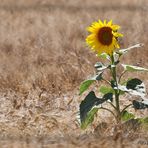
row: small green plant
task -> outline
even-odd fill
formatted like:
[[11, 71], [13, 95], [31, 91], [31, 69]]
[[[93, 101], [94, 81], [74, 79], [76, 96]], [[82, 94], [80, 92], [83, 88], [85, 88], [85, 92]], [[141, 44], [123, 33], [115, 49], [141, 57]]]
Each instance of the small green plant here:
[[[114, 49], [120, 48], [118, 42], [118, 38], [124, 36], [117, 32], [120, 26], [112, 24], [112, 20], [108, 22], [99, 20], [98, 22], [94, 22], [89, 28], [88, 26], [88, 31], [91, 33], [86, 39], [87, 44], [96, 52], [99, 57], [103, 58], [109, 62], [106, 65], [98, 61], [94, 66], [96, 70], [96, 75], [82, 82], [80, 86], [80, 95], [82, 95], [94, 82], [103, 81], [108, 85], [102, 86], [102, 84], [98, 90], [102, 95], [100, 98], [96, 96], [94, 91], [90, 91], [83, 101], [81, 102], [80, 107], [80, 114], [81, 128], [86, 129], [88, 125], [92, 123], [94, 119], [95, 114], [100, 110], [105, 110], [110, 112], [114, 117], [117, 123], [121, 123], [123, 121], [127, 121], [131, 119], [136, 119], [135, 115], [127, 111], [128, 107], [132, 107], [136, 109], [143, 109], [148, 108], [148, 99], [145, 98], [146, 94], [145, 84], [140, 79], [136, 78], [128, 78], [124, 81], [122, 80], [123, 76], [126, 72], [132, 72], [143, 71], [148, 72], [148, 69], [143, 68], [141, 67], [123, 64], [120, 64], [120, 58], [129, 51], [134, 48], [138, 48], [142, 46], [142, 44], [137, 44], [126, 49], [122, 49], [116, 50]], [[125, 107], [121, 107], [121, 101], [120, 103], [121, 96], [126, 93], [140, 97], [138, 100], [132, 100], [130, 104], [126, 105]], [[107, 70], [110, 71], [111, 77], [108, 81], [103, 75]], [[117, 74], [117, 66], [122, 66], [123, 70], [121, 74]], [[144, 118], [138, 118], [139, 122], [144, 123], [148, 117]], [[109, 104], [108, 107], [104, 107], [105, 102]]]

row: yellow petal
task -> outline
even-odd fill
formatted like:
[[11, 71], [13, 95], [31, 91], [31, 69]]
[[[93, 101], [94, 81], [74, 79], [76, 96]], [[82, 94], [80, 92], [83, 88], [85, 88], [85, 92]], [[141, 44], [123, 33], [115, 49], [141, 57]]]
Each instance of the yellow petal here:
[[112, 29], [115, 31], [119, 30], [120, 28], [120, 26], [118, 25], [112, 25]]
[[101, 27], [102, 25], [103, 27], [103, 22], [99, 19], [98, 21]]
[[93, 22], [91, 26], [94, 28], [99, 28], [100, 26], [101, 25], [97, 22], [94, 22], [94, 24]]
[[110, 26], [112, 25], [112, 20], [110, 20], [107, 25]]
[[93, 32], [91, 33], [95, 32], [95, 29], [93, 27], [88, 27], [86, 28], [88, 32]]
[[116, 32], [112, 32], [115, 37], [123, 37], [123, 34]]
[[104, 25], [107, 25], [106, 20], [104, 20]]
[[[108, 23], [105, 19], [104, 21], [98, 20], [98, 22], [94, 22], [86, 29], [91, 33], [87, 36], [86, 41], [86, 42], [91, 49], [99, 54], [104, 53], [104, 52], [110, 55], [112, 55], [115, 49], [120, 48], [118, 42], [117, 38], [124, 36], [120, 33], [118, 33], [118, 28], [119, 30], [120, 26], [112, 24], [112, 20], [111, 19]], [[109, 45], [107, 44], [103, 44], [105, 43], [101, 41], [99, 37], [98, 39], [98, 31], [102, 28], [104, 27], [108, 27], [111, 28], [112, 32], [112, 39], [110, 44]]]

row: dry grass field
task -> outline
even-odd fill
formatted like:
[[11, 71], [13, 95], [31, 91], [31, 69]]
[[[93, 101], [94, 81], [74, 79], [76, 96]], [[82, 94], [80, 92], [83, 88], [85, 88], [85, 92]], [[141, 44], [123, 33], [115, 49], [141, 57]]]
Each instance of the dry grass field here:
[[[100, 19], [112, 19], [114, 23], [118, 24], [122, 27], [120, 31], [124, 34], [124, 38], [120, 42], [122, 49], [137, 43], [144, 43], [144, 47], [139, 49], [135, 49], [121, 59], [124, 63], [142, 66], [148, 68], [148, 26], [148, 4], [147, 0], [18, 0], [0, 0], [0, 148], [31, 148], [64, 147], [68, 148], [79, 147], [87, 147], [94, 148], [99, 147], [103, 148], [110, 147], [127, 147], [131, 148], [148, 147], [148, 136], [147, 132], [141, 130], [137, 132], [130, 128], [130, 126], [123, 127], [121, 134], [111, 130], [115, 129], [112, 117], [105, 112], [100, 116], [100, 120], [95, 123], [86, 131], [81, 131], [76, 116], [79, 108], [79, 104], [82, 99], [78, 95], [78, 89], [81, 82], [95, 72], [93, 66], [98, 59], [95, 56], [85, 44], [85, 39], [87, 35], [86, 27], [93, 21]], [[142, 78], [148, 88], [148, 73], [134, 73], [134, 77]], [[142, 116], [147, 115], [148, 111], [136, 111], [137, 116]], [[102, 126], [95, 130], [96, 125], [102, 122], [107, 122], [109, 125]], [[132, 76], [130, 73], [125, 76]], [[103, 117], [106, 116], [106, 121]]]

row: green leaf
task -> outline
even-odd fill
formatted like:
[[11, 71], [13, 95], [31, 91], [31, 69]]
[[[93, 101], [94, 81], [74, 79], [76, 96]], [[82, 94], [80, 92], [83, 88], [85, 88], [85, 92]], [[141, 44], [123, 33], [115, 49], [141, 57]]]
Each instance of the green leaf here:
[[114, 93], [114, 89], [110, 87], [105, 86], [101, 86], [99, 90], [102, 94], [110, 93]]
[[133, 107], [136, 109], [143, 109], [148, 108], [148, 102], [147, 104], [145, 103], [146, 101], [145, 102], [143, 101], [139, 102], [141, 101], [132, 100], [134, 101], [131, 103], [133, 103]]
[[[114, 81], [111, 81], [112, 87], [104, 86], [102, 86], [99, 88], [99, 92], [103, 93], [101, 94], [111, 93], [115, 94], [114, 87], [117, 87], [114, 85]], [[120, 95], [123, 95], [125, 92], [121, 90], [120, 91]]]
[[121, 57], [121, 55], [126, 53], [132, 49], [134, 48], [138, 48], [143, 46], [143, 44], [139, 43], [141, 44], [137, 44], [133, 46], [129, 47], [125, 49], [120, 49], [119, 51], [115, 52], [120, 55]]
[[85, 129], [89, 124], [93, 121], [94, 117], [95, 114], [101, 105], [103, 103], [108, 100], [112, 100], [112, 98], [113, 94], [111, 93], [106, 94], [102, 97], [104, 98], [97, 98], [94, 92], [95, 91], [91, 91], [85, 98], [81, 103], [80, 106], [80, 114], [81, 128]]
[[82, 123], [84, 121], [86, 117], [88, 112], [96, 105], [97, 105], [99, 98], [97, 98], [94, 92], [95, 91], [93, 91], [89, 92], [89, 93], [81, 103], [80, 106], [80, 119]]
[[127, 80], [126, 88], [128, 89], [137, 90], [137, 87], [140, 86], [140, 89], [142, 87], [143, 89], [143, 86], [141, 86], [142, 83], [143, 82], [139, 79], [137, 78], [133, 78], [135, 79], [132, 79], [128, 81]]
[[103, 102], [100, 102], [99, 104], [100, 99], [96, 97], [95, 93], [92, 91], [85, 97], [85, 99], [81, 102], [80, 107], [80, 114], [81, 128], [84, 129], [92, 122], [93, 122], [94, 116], [97, 111], [97, 107], [96, 106], [100, 104], [101, 103]]
[[113, 99], [113, 93], [106, 93], [103, 97], [103, 99], [107, 101], [108, 100], [110, 100], [112, 103]]
[[146, 95], [146, 91], [144, 83], [139, 79], [138, 78], [134, 78], [134, 79], [129, 80], [126, 85], [126, 88], [130, 91], [132, 91], [129, 93], [136, 95], [138, 95], [142, 97]]
[[80, 95], [89, 88], [89, 86], [96, 80], [87, 80], [83, 82], [82, 83], [80, 86], [80, 91], [79, 95]]
[[102, 72], [94, 76], [87, 80], [83, 81], [81, 85], [80, 86], [80, 91], [79, 95], [80, 95], [84, 92], [89, 88], [91, 84], [97, 80], [100, 81], [98, 80], [102, 80]]
[[126, 92], [133, 95], [140, 96], [142, 98], [146, 95], [146, 91], [144, 83], [139, 79], [135, 78], [133, 79], [132, 79], [128, 81], [127, 80], [126, 86], [122, 85], [118, 85], [118, 88], [122, 91]]
[[148, 72], [148, 69], [136, 66], [131, 65], [121, 64], [123, 66], [124, 70], [131, 72], [142, 71]]
[[94, 66], [98, 72], [101, 71], [105, 70], [107, 67], [100, 62], [97, 62]]
[[124, 121], [127, 121], [131, 119], [134, 119], [136, 117], [131, 113], [129, 113], [129, 112], [125, 110], [122, 114], [121, 118], [123, 122]]
[[129, 79], [123, 81], [122, 83], [121, 81], [121, 85], [126, 85], [128, 81], [129, 81], [134, 78], [129, 77], [131, 78], [127, 78]]
[[86, 117], [84, 121], [83, 121], [81, 125], [81, 129], [86, 129], [89, 124], [90, 124], [94, 121], [94, 117], [98, 110], [98, 108], [94, 108], [92, 109], [88, 112]]

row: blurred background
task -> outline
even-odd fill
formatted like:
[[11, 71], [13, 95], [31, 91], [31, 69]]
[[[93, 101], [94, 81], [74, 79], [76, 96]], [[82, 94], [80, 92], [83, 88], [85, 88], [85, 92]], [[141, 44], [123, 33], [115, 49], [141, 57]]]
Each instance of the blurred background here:
[[[123, 39], [119, 41], [122, 49], [138, 43], [144, 43], [144, 47], [137, 49], [133, 49], [120, 60], [126, 64], [131, 64], [148, 68], [147, 55], [148, 57], [148, 4], [147, 0], [18, 0], [0, 0], [0, 98], [1, 109], [0, 116], [0, 131], [1, 135], [8, 135], [13, 137], [14, 135], [43, 135], [45, 136], [52, 133], [61, 135], [65, 132], [80, 132], [79, 126], [77, 123], [76, 114], [79, 108], [79, 104], [82, 99], [78, 97], [78, 89], [81, 82], [89, 76], [94, 74], [95, 70], [93, 66], [95, 62], [100, 61], [90, 49], [86, 46], [85, 39], [88, 34], [86, 28], [94, 21], [107, 19], [108, 21], [112, 19], [114, 24], [117, 24], [121, 26], [120, 32], [124, 34]], [[134, 73], [134, 76], [143, 80], [148, 87], [148, 77], [147, 73]], [[133, 75], [127, 74], [125, 77]], [[122, 68], [118, 70], [121, 72]]]
[[137, 43], [143, 43], [146, 45], [142, 48], [131, 51], [123, 60], [127, 63], [134, 63], [132, 64], [148, 67], [147, 58], [148, 51], [147, 48], [148, 39], [147, 41], [148, 31], [147, 25], [148, 21], [148, 5], [147, 0], [123, 0], [125, 1], [117, 0], [82, 0], [26, 0], [0, 0], [0, 56], [0, 88], [11, 88], [20, 91], [25, 91], [33, 87], [44, 88], [51, 91], [64, 91], [71, 90], [74, 88], [92, 72], [94, 63], [98, 60], [95, 56], [87, 47], [85, 43], [85, 39], [87, 35], [86, 27], [90, 25], [94, 21], [107, 19], [108, 20], [112, 19], [114, 24], [119, 24], [121, 28], [120, 32], [124, 33], [124, 37], [120, 43], [122, 49]]

